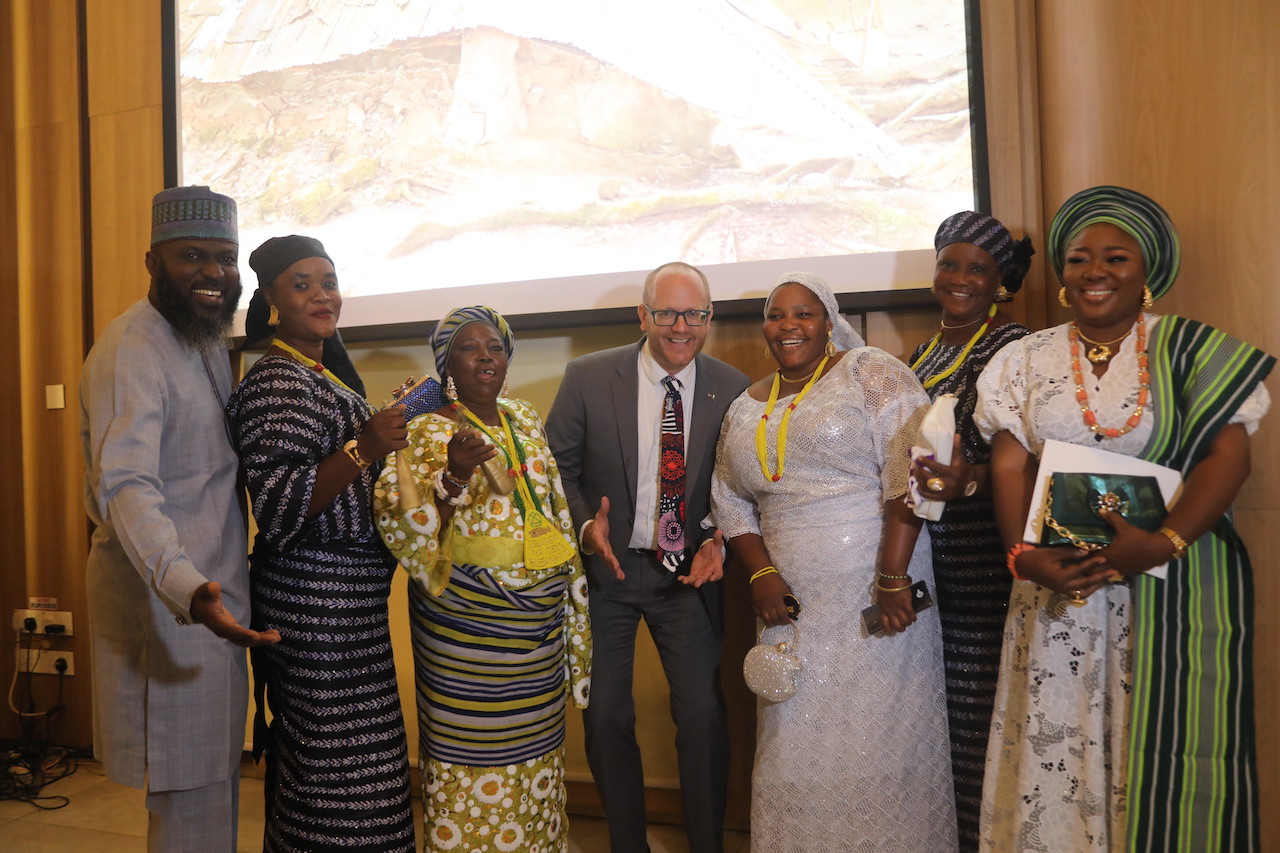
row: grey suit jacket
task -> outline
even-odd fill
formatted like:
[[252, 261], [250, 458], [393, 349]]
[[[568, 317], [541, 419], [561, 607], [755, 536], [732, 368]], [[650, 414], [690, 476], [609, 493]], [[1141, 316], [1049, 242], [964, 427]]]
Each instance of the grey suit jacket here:
[[[576, 528], [594, 516], [603, 495], [610, 499], [610, 539], [615, 555], [627, 549], [634, 523], [639, 438], [637, 423], [637, 360], [643, 341], [583, 356], [569, 363], [546, 423], [549, 444], [558, 465]], [[695, 548], [707, 534], [698, 524], [709, 511], [710, 486], [721, 423], [730, 404], [748, 385], [746, 374], [708, 355], [698, 355], [691, 431], [686, 437], [686, 510], [688, 547]], [[597, 590], [615, 581], [612, 574], [597, 557], [583, 556], [591, 586]]]

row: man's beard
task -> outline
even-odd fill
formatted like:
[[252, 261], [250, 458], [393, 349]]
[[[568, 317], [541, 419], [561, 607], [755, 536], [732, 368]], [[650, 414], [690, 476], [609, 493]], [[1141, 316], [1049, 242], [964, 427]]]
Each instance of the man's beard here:
[[192, 305], [189, 296], [184, 296], [161, 261], [160, 267], [155, 274], [160, 312], [185, 342], [200, 351], [224, 345], [232, 324], [242, 290], [242, 285], [237, 283], [234, 289], [226, 288], [223, 293], [224, 302], [216, 316], [208, 316], [198, 313]]

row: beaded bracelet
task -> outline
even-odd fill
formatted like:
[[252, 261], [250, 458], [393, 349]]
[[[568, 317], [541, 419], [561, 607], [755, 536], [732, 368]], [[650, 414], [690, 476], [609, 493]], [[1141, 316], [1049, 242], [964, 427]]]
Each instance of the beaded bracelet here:
[[[436, 495], [439, 500], [451, 506], [461, 506], [467, 501], [468, 484], [462, 484], [460, 492], [456, 495], [451, 495], [445, 485], [446, 469], [440, 469], [433, 477]], [[450, 478], [450, 482], [457, 483]]]
[[882, 572], [878, 573], [878, 577], [882, 579], [903, 580], [910, 580], [910, 575], [901, 575], [887, 574]]
[[443, 478], [445, 482], [460, 489], [466, 489], [469, 485], [470, 481], [474, 476], [474, 469], [472, 470], [471, 475], [468, 479], [464, 481], [454, 478], [448, 468], [441, 469]]
[[769, 574], [779, 574], [778, 570], [773, 566], [769, 565], [759, 570], [750, 576], [749, 583], [752, 583], [759, 578]]
[[1015, 580], [1023, 580], [1016, 569], [1016, 558], [1023, 552], [1036, 549], [1037, 545], [1029, 543], [1017, 542], [1009, 549], [1006, 560], [1006, 564], [1008, 569]]

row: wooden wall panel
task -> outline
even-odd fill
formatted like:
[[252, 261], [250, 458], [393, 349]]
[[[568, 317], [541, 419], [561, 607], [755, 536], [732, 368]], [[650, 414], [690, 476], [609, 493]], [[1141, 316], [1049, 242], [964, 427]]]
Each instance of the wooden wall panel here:
[[14, 37], [11, 46], [13, 62], [14, 125], [21, 128], [76, 121], [79, 115], [76, 10], [76, 0], [10, 0], [4, 4], [11, 16]]
[[1012, 0], [989, 0], [981, 4], [984, 86], [992, 215], [1001, 220], [1017, 238], [1030, 234], [1038, 253], [1017, 298], [1004, 309], [1032, 330], [1046, 326], [1048, 301], [1056, 289], [1044, 263], [1040, 144], [1036, 4]]
[[[91, 196], [90, 214], [93, 222], [91, 250], [92, 272], [92, 324], [95, 337], [119, 314], [146, 294], [150, 281], [144, 265], [144, 256], [150, 244], [151, 197], [163, 187], [163, 137], [161, 107], [157, 104], [115, 113], [104, 113], [90, 118]], [[242, 251], [242, 272], [248, 274], [247, 251]]]
[[[86, 45], [88, 112], [90, 117], [161, 105], [163, 80], [160, 72], [161, 32], [160, 10], [163, 0], [85, 0], [86, 31], [91, 35]], [[140, 130], [135, 136], [140, 141], [149, 134]], [[150, 151], [141, 151], [138, 158], [143, 159], [150, 157]]]
[[[77, 13], [75, 0], [26, 1], [6, 4], [3, 55], [14, 86], [4, 102], [6, 134], [0, 202], [12, 212], [0, 233], [0, 252], [5, 256], [6, 294], [11, 297], [15, 326], [2, 345], [15, 387], [8, 399], [20, 403], [6, 409], [4, 430], [11, 459], [5, 482], [3, 533], [9, 558], [3, 590], [5, 624], [13, 607], [25, 607], [28, 596], [51, 596], [82, 625], [87, 625], [83, 594], [83, 560], [88, 535], [81, 505], [82, 485], [75, 388], [83, 355], [81, 313], [81, 187]], [[49, 708], [60, 695], [67, 709], [51, 730], [60, 742], [87, 746], [90, 736], [89, 642], [83, 629], [71, 637], [52, 639], [53, 650], [78, 653], [80, 667], [60, 690], [55, 679], [40, 675], [31, 680], [37, 708]], [[47, 386], [61, 386], [68, 407], [47, 410], [44, 395]], [[6, 717], [5, 734], [16, 734], [16, 729]], [[0, 672], [8, 672], [12, 659], [0, 662]]]
[[[80, 122], [71, 121], [19, 130], [17, 152], [25, 174], [19, 183], [19, 371], [21, 378], [22, 466], [26, 482], [24, 522], [26, 596], [57, 597], [58, 609], [71, 611], [78, 627], [74, 636], [52, 640], [55, 650], [71, 651], [77, 655], [77, 675], [68, 679], [63, 691], [66, 712], [57, 731], [62, 742], [83, 747], [91, 741], [88, 621], [84, 591], [84, 556], [87, 552], [87, 528], [82, 505], [83, 483], [76, 392], [82, 360], [79, 158]], [[45, 388], [60, 385], [66, 401], [64, 409], [45, 408]], [[45, 699], [55, 695], [50, 679], [38, 678]]]
[[[1111, 182], [1144, 191], [1165, 206], [1182, 235], [1183, 263], [1178, 283], [1155, 310], [1203, 320], [1280, 355], [1280, 300], [1276, 296], [1276, 271], [1280, 266], [1280, 242], [1275, 239], [1275, 224], [1280, 218], [1280, 66], [1272, 43], [1280, 27], [1280, 6], [1268, 0], [1248, 0], [1224, 5], [1185, 0], [1146, 0], [1121, 4], [1099, 0], [1038, 4], [1045, 223], [1063, 200], [1079, 188]], [[1280, 527], [1280, 412], [1273, 411], [1253, 440], [1253, 475], [1237, 501], [1241, 531], [1251, 550], [1257, 579], [1255, 660], [1261, 800], [1265, 804], [1280, 800], [1280, 739], [1274, 725], [1280, 714], [1280, 623], [1271, 617], [1280, 604], [1274, 531]], [[1280, 812], [1263, 807], [1263, 836], [1265, 850], [1280, 850]], [[1267, 384], [1273, 395], [1280, 394], [1280, 376], [1272, 375]]]
[[[0, 296], [10, 303], [16, 303], [18, 290], [17, 228], [19, 219], [16, 208], [18, 169], [16, 157], [16, 122], [15, 51], [16, 31], [13, 4], [0, 5]], [[21, 464], [6, 465], [6, 476], [0, 479], [0, 568], [0, 615], [23, 603], [25, 596], [25, 576], [17, 568], [26, 564], [25, 538], [22, 534], [24, 524], [23, 473]], [[21, 412], [9, 405], [0, 410], [0, 447], [12, 448], [21, 447], [22, 433]], [[17, 311], [0, 311], [0, 351], [11, 364], [19, 339], [20, 322]], [[21, 376], [16, 370], [0, 370], [0, 399], [21, 400]], [[13, 665], [12, 656], [0, 654], [0, 683], [8, 685]], [[0, 734], [8, 734], [8, 729], [0, 729]]]

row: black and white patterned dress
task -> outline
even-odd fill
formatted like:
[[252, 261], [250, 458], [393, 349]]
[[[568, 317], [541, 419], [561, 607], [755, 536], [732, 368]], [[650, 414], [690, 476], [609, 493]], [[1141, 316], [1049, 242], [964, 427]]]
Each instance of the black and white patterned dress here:
[[[1006, 567], [1004, 551], [989, 494], [949, 501], [939, 521], [927, 523], [932, 544], [937, 606], [941, 616], [952, 761], [961, 851], [976, 851], [987, 743], [999, 669], [1001, 646], [1012, 580]], [[947, 393], [957, 395], [956, 422], [966, 460], [973, 465], [990, 464], [991, 449], [974, 424], [977, 378], [994, 355], [1007, 344], [1029, 333], [1021, 324], [1011, 323], [990, 330], [977, 343], [957, 370], [926, 391], [932, 400]], [[965, 347], [939, 345], [913, 370], [921, 382], [948, 369]], [[914, 364], [927, 349], [927, 342], [917, 348], [908, 362]]]
[[405, 732], [390, 643], [387, 600], [396, 563], [383, 546], [371, 515], [372, 486], [382, 466], [372, 465], [315, 518], [306, 517], [318, 465], [357, 435], [371, 410], [358, 394], [291, 358], [268, 353], [253, 366], [227, 405], [231, 430], [242, 461], [259, 530], [253, 552], [251, 577], [253, 628], [279, 630], [282, 642], [255, 651], [254, 665], [259, 698], [264, 686], [272, 718], [267, 743], [265, 851], [414, 851], [414, 841]]

